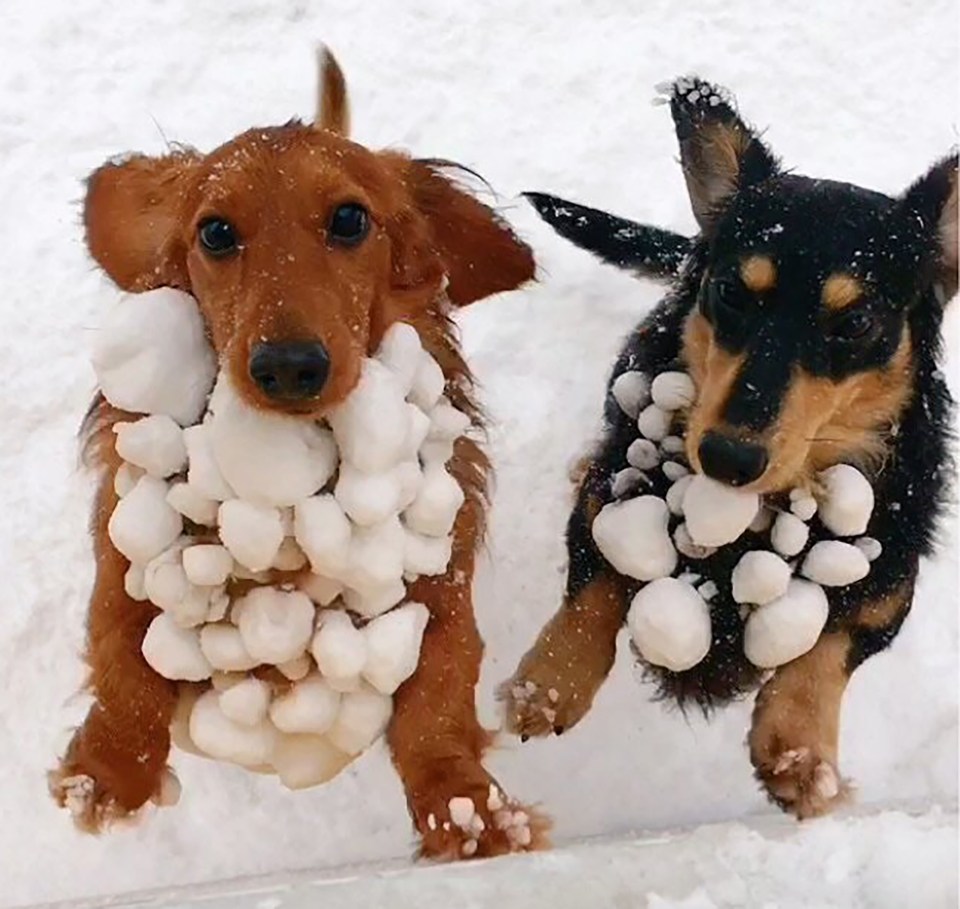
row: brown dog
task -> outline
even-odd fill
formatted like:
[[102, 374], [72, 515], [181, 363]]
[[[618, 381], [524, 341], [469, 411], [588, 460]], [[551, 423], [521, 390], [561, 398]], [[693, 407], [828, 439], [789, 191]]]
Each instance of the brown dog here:
[[[242, 395], [255, 407], [316, 420], [348, 395], [359, 378], [361, 361], [375, 350], [388, 326], [400, 320], [412, 324], [445, 373], [447, 396], [481, 426], [471, 375], [460, 353], [449, 310], [521, 285], [535, 274], [532, 252], [485, 206], [453, 184], [443, 162], [413, 159], [399, 152], [374, 152], [348, 140], [348, 103], [343, 76], [331, 55], [323, 54], [318, 122], [249, 130], [207, 155], [181, 149], [159, 158], [136, 155], [102, 166], [89, 180], [84, 212], [87, 241], [92, 257], [124, 291], [145, 291], [162, 285], [182, 289], [196, 297], [215, 350]], [[470, 599], [476, 552], [484, 531], [489, 462], [477, 443], [461, 438], [449, 467], [467, 495], [454, 527], [453, 556], [445, 576], [416, 580], [408, 594], [431, 610], [417, 671], [397, 692], [387, 739], [427, 856], [491, 855], [543, 845], [545, 824], [534, 815], [528, 844], [507, 835], [495, 784], [481, 762], [490, 737], [477, 720], [474, 695], [483, 650]], [[94, 784], [77, 818], [80, 826], [91, 833], [157, 799], [167, 768], [178, 687], [150, 669], [141, 654], [141, 641], [157, 610], [149, 603], [133, 601], [123, 590], [127, 563], [107, 538], [107, 521], [117, 501], [113, 481], [118, 462], [111, 426], [125, 416], [99, 396], [84, 426], [86, 452], [101, 474], [92, 526], [98, 571], [89, 610], [87, 655], [94, 703], [51, 781], [54, 797], [66, 803], [65, 780], [85, 774]], [[449, 800], [470, 796], [485, 826], [476, 844], [464, 849], [470, 835], [450, 822]], [[275, 362], [263, 370], [264, 348]]]

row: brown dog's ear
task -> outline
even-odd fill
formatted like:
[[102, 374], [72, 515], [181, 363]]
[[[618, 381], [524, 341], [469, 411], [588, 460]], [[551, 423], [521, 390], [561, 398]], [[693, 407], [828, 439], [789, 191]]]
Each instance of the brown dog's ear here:
[[317, 128], [335, 133], [348, 138], [350, 130], [350, 111], [345, 78], [339, 65], [332, 53], [327, 47], [321, 46], [318, 53], [319, 72], [318, 87], [318, 104], [314, 124]]
[[900, 202], [900, 206], [914, 221], [919, 223], [925, 245], [930, 251], [926, 257], [926, 265], [932, 272], [931, 280], [942, 292], [941, 296], [944, 303], [957, 294], [958, 284], [958, 179], [958, 155], [954, 153], [941, 160], [907, 190]]
[[709, 230], [736, 192], [745, 187], [762, 181], [778, 172], [779, 166], [776, 159], [754, 131], [740, 118], [727, 91], [695, 77], [685, 77], [663, 87], [670, 105], [680, 149], [681, 163], [694, 214], [702, 230]]
[[94, 172], [88, 180], [84, 211], [87, 245], [91, 255], [117, 285], [125, 290], [138, 292], [169, 285], [189, 292], [189, 280], [186, 267], [186, 251], [178, 231], [186, 190], [186, 177], [199, 159], [192, 152], [177, 152], [160, 158], [133, 156], [119, 163], [108, 163]]
[[493, 210], [453, 183], [442, 171], [447, 163], [434, 161], [409, 161], [406, 178], [417, 210], [426, 222], [429, 236], [417, 238], [407, 252], [407, 261], [401, 264], [409, 275], [422, 271], [427, 276], [439, 268], [448, 278], [447, 295], [454, 305], [463, 306], [496, 293], [515, 289], [535, 276], [535, 263], [532, 251]]

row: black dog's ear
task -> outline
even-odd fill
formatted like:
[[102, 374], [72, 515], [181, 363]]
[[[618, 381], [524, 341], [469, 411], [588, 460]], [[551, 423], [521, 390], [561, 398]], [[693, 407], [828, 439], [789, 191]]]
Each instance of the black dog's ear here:
[[921, 266], [930, 271], [930, 278], [944, 304], [957, 293], [958, 285], [958, 155], [955, 153], [941, 160], [907, 190], [900, 202], [901, 209], [920, 227], [927, 253]]
[[745, 187], [762, 181], [778, 172], [778, 161], [755, 133], [738, 115], [732, 98], [726, 90], [694, 77], [683, 77], [658, 88], [669, 102], [676, 129], [683, 171], [694, 214], [702, 230], [708, 231], [736, 192]]

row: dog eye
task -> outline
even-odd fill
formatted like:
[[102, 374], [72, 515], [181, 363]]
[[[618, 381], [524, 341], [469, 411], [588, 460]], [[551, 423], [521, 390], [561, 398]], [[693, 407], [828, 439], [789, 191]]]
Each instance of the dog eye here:
[[710, 319], [715, 320], [719, 318], [735, 319], [742, 316], [746, 307], [746, 300], [728, 280], [713, 280], [708, 285], [702, 303], [704, 314]]
[[229, 222], [219, 218], [208, 218], [199, 225], [198, 234], [200, 243], [206, 252], [212, 256], [219, 257], [228, 255], [236, 251], [238, 246], [235, 230]]
[[369, 217], [366, 209], [356, 203], [346, 203], [337, 207], [332, 214], [328, 229], [328, 234], [331, 240], [343, 245], [354, 245], [362, 241], [369, 231]]
[[856, 341], [864, 338], [871, 332], [875, 324], [873, 317], [867, 311], [857, 310], [847, 314], [833, 324], [830, 330], [830, 336], [842, 341]]

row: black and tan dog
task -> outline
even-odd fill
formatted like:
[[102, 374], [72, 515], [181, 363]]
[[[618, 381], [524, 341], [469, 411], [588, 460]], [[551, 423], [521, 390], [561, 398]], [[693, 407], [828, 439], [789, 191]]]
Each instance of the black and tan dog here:
[[[849, 462], [863, 471], [874, 485], [876, 504], [868, 533], [882, 542], [883, 552], [864, 581], [829, 591], [830, 618], [816, 646], [767, 676], [743, 656], [743, 622], [730, 590], [730, 568], [757, 540], [751, 532], [709, 558], [679, 567], [716, 580], [720, 592], [711, 600], [713, 644], [705, 661], [683, 673], [649, 666], [661, 694], [708, 711], [759, 687], [748, 742], [757, 776], [773, 802], [802, 818], [827, 812], [849, 792], [837, 769], [840, 700], [853, 670], [889, 645], [910, 610], [920, 557], [930, 552], [951, 479], [949, 452], [951, 400], [939, 369], [943, 307], [957, 289], [957, 155], [941, 161], [897, 199], [848, 184], [789, 174], [737, 112], [726, 92], [696, 79], [679, 79], [668, 91], [688, 191], [700, 232], [693, 240], [540, 194], [528, 194], [535, 207], [561, 234], [610, 263], [674, 283], [671, 292], [628, 337], [610, 381], [628, 369], [654, 374], [672, 366], [689, 371], [698, 393], [685, 418], [685, 453], [694, 470], [765, 495], [769, 503], [830, 465]], [[502, 691], [510, 728], [525, 737], [567, 731], [583, 717], [614, 662], [616, 637], [637, 584], [617, 574], [601, 555], [591, 535], [592, 519], [614, 497], [610, 479], [627, 464], [626, 453], [638, 430], [607, 393], [604, 435], [585, 461], [567, 531], [569, 566], [565, 600]], [[815, 517], [808, 547], [828, 535]]]

